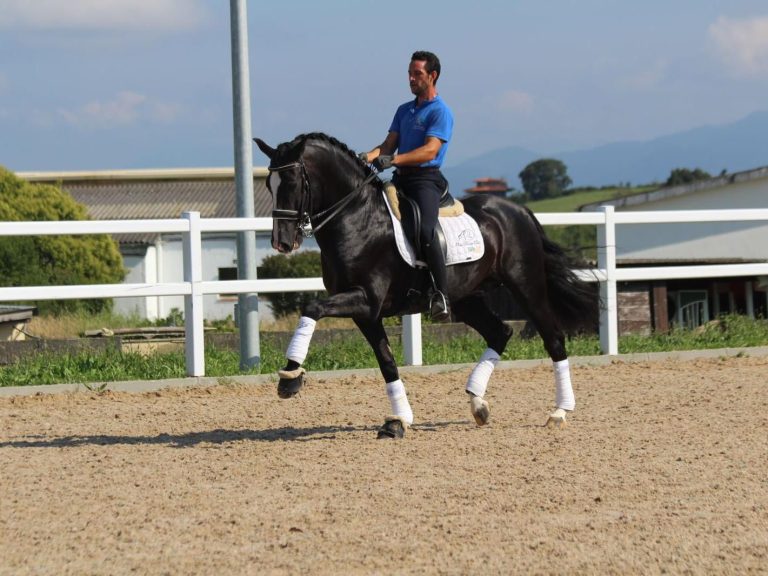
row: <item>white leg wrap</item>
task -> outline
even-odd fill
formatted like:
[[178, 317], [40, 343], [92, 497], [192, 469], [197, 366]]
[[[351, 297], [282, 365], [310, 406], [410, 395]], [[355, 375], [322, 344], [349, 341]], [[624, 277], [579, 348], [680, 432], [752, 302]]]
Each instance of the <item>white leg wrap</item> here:
[[405, 388], [402, 381], [400, 379], [386, 384], [387, 395], [390, 401], [392, 411], [394, 415], [402, 419], [410, 426], [413, 422], [413, 413], [407, 397]]
[[575, 406], [575, 398], [572, 387], [569, 366], [569, 360], [565, 360], [553, 363], [555, 378], [555, 407], [570, 411], [574, 410]]
[[309, 345], [316, 325], [316, 321], [310, 318], [301, 316], [296, 330], [288, 346], [286, 354], [286, 358], [302, 364], [307, 356]]
[[466, 386], [466, 391], [478, 397], [483, 398], [485, 394], [490, 377], [496, 366], [500, 358], [497, 352], [491, 348], [487, 348], [481, 357], [480, 360], [471, 373]]

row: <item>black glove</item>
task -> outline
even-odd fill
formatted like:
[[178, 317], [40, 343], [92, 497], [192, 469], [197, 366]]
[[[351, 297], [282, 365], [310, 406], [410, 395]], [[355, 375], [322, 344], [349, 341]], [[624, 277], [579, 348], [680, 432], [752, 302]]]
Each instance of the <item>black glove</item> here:
[[368, 163], [368, 154], [364, 152], [362, 152], [358, 154], [358, 158], [364, 162], [364, 163]]
[[393, 155], [380, 155], [374, 160], [373, 165], [376, 169], [380, 171], [385, 170], [393, 166]]

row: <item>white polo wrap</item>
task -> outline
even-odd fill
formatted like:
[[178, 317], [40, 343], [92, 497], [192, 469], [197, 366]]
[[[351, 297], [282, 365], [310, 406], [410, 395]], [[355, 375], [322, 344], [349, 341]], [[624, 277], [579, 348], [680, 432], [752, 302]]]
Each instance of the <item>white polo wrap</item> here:
[[555, 404], [556, 408], [561, 408], [565, 410], [572, 411], [575, 407], [575, 398], [572, 387], [569, 366], [569, 360], [565, 360], [553, 363], [555, 378]]
[[298, 325], [288, 346], [286, 354], [286, 358], [302, 364], [307, 356], [309, 345], [316, 325], [316, 321], [308, 317], [301, 316]]
[[466, 391], [480, 398], [484, 397], [490, 377], [496, 366], [500, 358], [498, 353], [491, 348], [487, 348], [481, 357], [479, 362], [474, 368], [469, 377], [466, 387]]
[[390, 401], [392, 411], [394, 415], [403, 418], [409, 426], [413, 423], [413, 413], [409, 403], [404, 385], [402, 381], [400, 379], [386, 384], [387, 395]]

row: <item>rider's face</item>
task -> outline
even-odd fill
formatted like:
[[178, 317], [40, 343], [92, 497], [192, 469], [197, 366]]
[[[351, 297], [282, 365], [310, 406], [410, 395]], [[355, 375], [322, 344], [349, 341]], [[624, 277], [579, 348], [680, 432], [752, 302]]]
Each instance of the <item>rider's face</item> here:
[[410, 64], [408, 69], [409, 83], [412, 93], [417, 96], [425, 95], [430, 88], [434, 86], [436, 72], [428, 73], [426, 69], [426, 61], [413, 60]]

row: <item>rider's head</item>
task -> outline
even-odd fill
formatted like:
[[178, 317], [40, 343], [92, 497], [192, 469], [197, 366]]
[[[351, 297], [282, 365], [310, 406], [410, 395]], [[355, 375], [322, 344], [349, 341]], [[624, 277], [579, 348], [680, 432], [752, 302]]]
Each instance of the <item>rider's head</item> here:
[[428, 74], [436, 73], [433, 84], [436, 84], [437, 80], [439, 77], [441, 69], [440, 60], [434, 53], [426, 51], [415, 51], [411, 57], [411, 61], [424, 62], [424, 68]]

